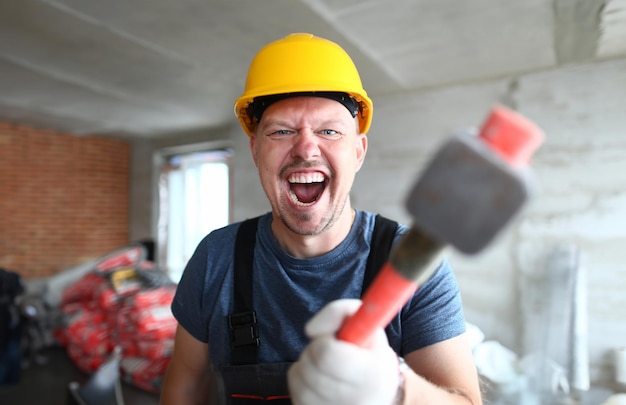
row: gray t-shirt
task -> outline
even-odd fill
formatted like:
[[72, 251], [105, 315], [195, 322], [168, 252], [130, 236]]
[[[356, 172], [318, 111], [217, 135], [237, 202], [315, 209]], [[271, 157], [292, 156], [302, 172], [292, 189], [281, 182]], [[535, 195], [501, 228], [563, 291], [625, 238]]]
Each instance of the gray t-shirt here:
[[[304, 259], [292, 257], [280, 248], [270, 229], [271, 213], [263, 215], [259, 221], [253, 263], [253, 301], [258, 320], [260, 338], [259, 363], [294, 362], [309, 341], [304, 334], [304, 324], [328, 302], [341, 298], [360, 298], [363, 280], [376, 214], [358, 210], [352, 228], [344, 241], [333, 250], [319, 257]], [[172, 312], [180, 324], [195, 338], [208, 344], [212, 363], [218, 367], [230, 362], [230, 332], [227, 319], [233, 309], [233, 261], [235, 238], [240, 222], [212, 232], [201, 241], [185, 269], [172, 304]], [[450, 266], [444, 260], [433, 276], [420, 288], [390, 324], [390, 345], [401, 356], [418, 349], [462, 334], [466, 329], [459, 289]], [[401, 226], [398, 232], [398, 238], [408, 228]]]

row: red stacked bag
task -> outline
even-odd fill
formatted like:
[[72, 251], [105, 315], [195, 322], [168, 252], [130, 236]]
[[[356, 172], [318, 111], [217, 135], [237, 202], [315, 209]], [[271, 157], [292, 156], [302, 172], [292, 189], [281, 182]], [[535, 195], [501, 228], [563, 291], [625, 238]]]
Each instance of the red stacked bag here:
[[117, 346], [122, 347], [121, 375], [124, 381], [150, 392], [159, 392], [164, 374], [170, 359], [177, 322], [169, 309], [177, 286], [155, 268], [154, 264], [141, 258], [133, 263], [117, 258], [109, 258], [106, 263], [102, 263], [63, 291], [61, 309], [67, 319], [65, 327], [55, 335], [66, 348], [69, 356], [79, 369], [88, 373], [96, 371], [106, 360]]
[[170, 306], [174, 296], [175, 286], [169, 286], [146, 290], [142, 290], [124, 300], [124, 305], [118, 313], [119, 341], [123, 350], [123, 355], [121, 366], [124, 380], [147, 391], [155, 392], [159, 391], [165, 371], [169, 362], [174, 342], [174, 338], [177, 322], [171, 312]]
[[105, 361], [115, 344], [112, 334], [113, 329], [108, 321], [108, 314], [97, 303], [97, 293], [106, 287], [106, 279], [94, 273], [88, 273], [64, 291], [62, 298], [61, 309], [67, 316], [67, 324], [63, 333], [58, 333], [57, 336], [63, 336], [62, 343], [66, 346], [69, 356], [79, 369], [89, 373], [94, 371]]

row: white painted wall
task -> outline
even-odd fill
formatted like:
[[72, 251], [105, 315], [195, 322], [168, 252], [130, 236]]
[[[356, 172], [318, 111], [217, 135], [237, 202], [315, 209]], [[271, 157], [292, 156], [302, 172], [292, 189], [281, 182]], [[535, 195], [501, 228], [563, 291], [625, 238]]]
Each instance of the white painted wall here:
[[543, 128], [546, 133], [546, 141], [534, 158], [533, 167], [537, 190], [521, 214], [486, 250], [473, 257], [453, 253], [451, 257], [463, 294], [467, 318], [484, 332], [487, 338], [496, 340], [523, 356], [532, 350], [533, 334], [550, 325], [537, 325], [523, 320], [534, 319], [547, 308], [530, 308], [525, 288], [534, 288], [530, 280], [541, 280], [549, 271], [547, 258], [554, 247], [573, 244], [581, 253], [588, 275], [589, 344], [592, 380], [609, 385], [612, 378], [611, 349], [626, 344], [626, 59], [591, 65], [576, 66], [499, 81], [375, 99], [375, 112], [367, 161], [358, 178], [354, 190], [354, 200], [357, 207], [381, 212], [407, 222], [411, 220], [404, 211], [403, 200], [416, 175], [442, 140], [460, 128], [479, 125], [493, 104], [505, 102]]

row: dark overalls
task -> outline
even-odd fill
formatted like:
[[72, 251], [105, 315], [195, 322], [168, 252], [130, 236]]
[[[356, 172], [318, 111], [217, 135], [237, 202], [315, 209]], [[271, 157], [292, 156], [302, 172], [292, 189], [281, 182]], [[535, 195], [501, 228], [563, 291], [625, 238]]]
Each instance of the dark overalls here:
[[[252, 301], [252, 286], [254, 249], [258, 217], [243, 221], [238, 232], [235, 246], [234, 265], [234, 311], [229, 317], [229, 326], [231, 330], [231, 363], [220, 370], [221, 377], [225, 393], [225, 403], [234, 405], [257, 404], [261, 401], [271, 401], [274, 405], [291, 404], [287, 384], [286, 373], [292, 363], [258, 363], [258, 352], [260, 341], [257, 322], [256, 314]], [[377, 214], [371, 242], [371, 247], [365, 271], [362, 290], [363, 294], [387, 259], [397, 231], [398, 223]]]

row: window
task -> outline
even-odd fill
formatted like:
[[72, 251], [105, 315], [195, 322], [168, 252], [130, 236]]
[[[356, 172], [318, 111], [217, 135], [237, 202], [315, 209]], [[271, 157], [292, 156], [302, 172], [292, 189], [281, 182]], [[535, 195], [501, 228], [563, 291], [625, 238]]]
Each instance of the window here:
[[158, 224], [159, 254], [158, 261], [161, 267], [166, 269], [172, 279], [178, 283], [186, 264], [200, 242], [208, 233], [229, 223], [230, 207], [230, 162], [232, 154], [228, 149], [169, 156], [161, 171], [159, 182], [159, 207]]

